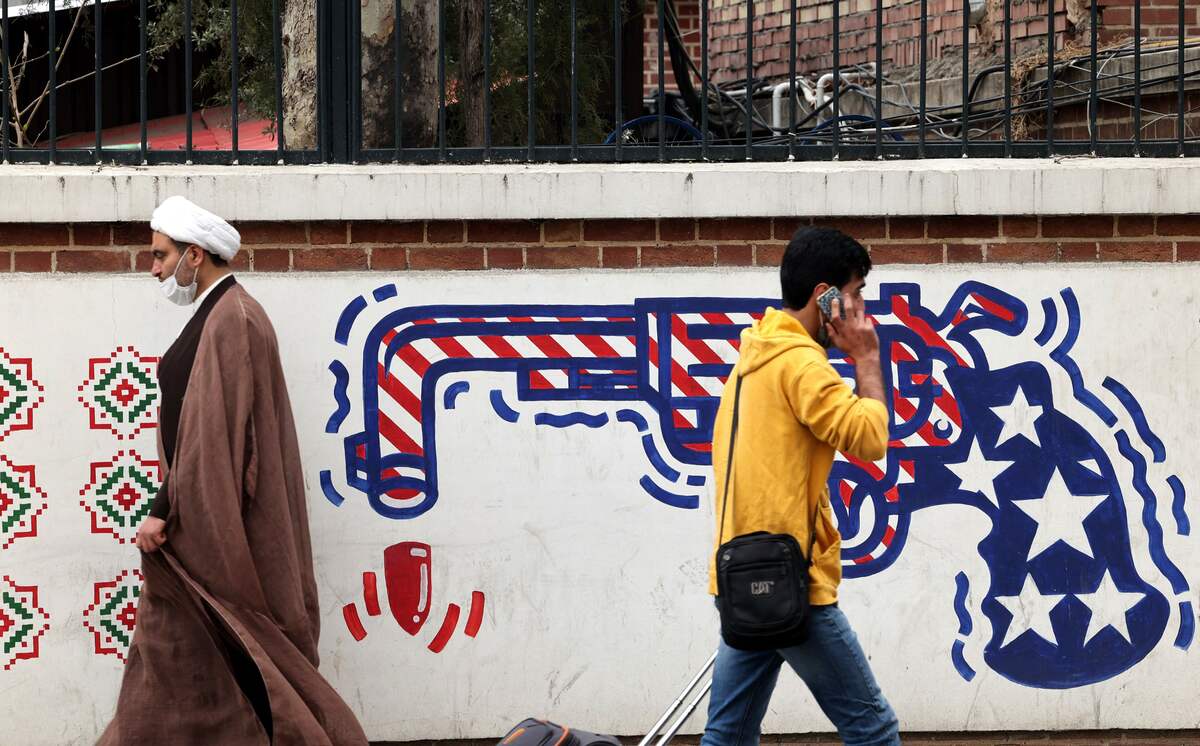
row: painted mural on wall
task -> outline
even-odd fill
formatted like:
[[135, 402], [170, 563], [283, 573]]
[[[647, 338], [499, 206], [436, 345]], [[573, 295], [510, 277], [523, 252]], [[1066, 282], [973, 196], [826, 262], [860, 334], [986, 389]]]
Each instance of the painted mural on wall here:
[[[944, 306], [925, 305], [917, 283], [884, 283], [866, 309], [878, 326], [891, 402], [891, 449], [878, 464], [839, 457], [828, 484], [843, 542], [844, 577], [851, 579], [887, 573], [903, 555], [914, 513], [950, 505], [969, 506], [986, 516], [992, 529], [976, 548], [988, 571], [982, 578], [959, 570], [952, 604], [960, 626], [944, 649], [958, 675], [969, 683], [979, 673], [968, 661], [968, 645], [982, 644], [972, 657], [1019, 686], [1062, 689], [1094, 684], [1129, 670], [1162, 644], [1186, 650], [1194, 643], [1196, 617], [1189, 580], [1165, 548], [1164, 532], [1190, 536], [1185, 487], [1131, 388], [1102, 371], [1083, 371], [1071, 356], [1084, 320], [1072, 288], [1030, 303], [986, 283], [962, 282]], [[737, 356], [739, 333], [775, 301], [768, 298], [660, 297], [613, 305], [404, 305], [394, 284], [354, 298], [340, 314], [333, 334], [341, 352], [330, 364], [333, 406], [325, 430], [339, 440], [343, 458], [320, 472], [320, 488], [333, 506], [364, 500], [381, 521], [433, 521], [440, 499], [439, 470], [473, 467], [438, 460], [437, 422], [480, 384], [496, 419], [535, 427], [607, 429], [641, 442], [645, 457], [636, 486], [647, 498], [682, 511], [696, 510], [710, 489], [712, 428], [720, 393]], [[421, 542], [403, 542], [382, 550], [387, 607], [400, 629], [414, 636], [437, 611], [430, 569], [435, 548]], [[467, 638], [479, 634], [487, 588], [473, 592], [466, 615], [458, 603], [448, 603], [428, 650], [441, 653], [460, 624]], [[343, 606], [346, 629], [360, 643], [368, 636], [358, 606], [370, 617], [382, 616], [377, 575], [364, 571], [361, 600]], [[849, 381], [854, 368], [834, 351], [830, 360]], [[1002, 354], [981, 339], [1004, 337]]]
[[[372, 740], [492, 738], [528, 714], [548, 715], [610, 733], [646, 728], [717, 642], [716, 616], [704, 591], [713, 494], [709, 441], [718, 397], [738, 353], [739, 332], [773, 303], [774, 271], [734, 271], [402, 274], [385, 281], [364, 274], [244, 277], [276, 325], [301, 442], [323, 619], [322, 668], [339, 689], [350, 693]], [[869, 310], [879, 327], [891, 400], [891, 450], [878, 464], [838, 459], [828, 485], [843, 541], [844, 605], [906, 729], [933, 731], [1196, 727], [1194, 663], [1200, 548], [1189, 521], [1199, 470], [1188, 452], [1200, 391], [1189, 372], [1200, 365], [1200, 295], [1190, 269], [1135, 268], [1078, 270], [1065, 283], [1058, 268], [998, 269], [985, 285], [974, 268], [881, 269], [871, 275]], [[132, 536], [158, 490], [156, 359], [187, 321], [187, 313], [163, 303], [142, 277], [50, 279], [0, 276], [0, 686], [0, 716], [22, 744], [92, 743], [111, 711], [134, 628], [141, 582]], [[767, 719], [770, 733], [804, 732], [825, 722], [799, 683], [784, 680]], [[1180, 329], [1152, 335], [1127, 312], [1136, 302]], [[834, 352], [832, 362], [849, 381], [853, 369]]]
[[[111, 353], [89, 360], [85, 379], [78, 385], [78, 401], [86, 410], [90, 429], [112, 435], [120, 445], [156, 428], [157, 406], [156, 359], [142, 356], [131, 347], [120, 347]], [[80, 529], [112, 537], [117, 543], [132, 544], [136, 528], [147, 514], [162, 478], [157, 465], [126, 446], [109, 459], [92, 463], [90, 477], [78, 494], [91, 524]], [[123, 661], [132, 639], [141, 580], [140, 572], [130, 567], [114, 579], [94, 582], [94, 597], [83, 613], [83, 625], [93, 634], [95, 655], [113, 655]], [[46, 594], [37, 584], [24, 585], [6, 574], [0, 581], [0, 664], [6, 671], [21, 661], [39, 658], [42, 640], [53, 621], [39, 603], [39, 594]], [[38, 520], [46, 513], [52, 501], [37, 483], [37, 465], [16, 465], [0, 451], [0, 552], [18, 541], [38, 537]], [[11, 356], [0, 347], [0, 450], [6, 437], [35, 428], [35, 412], [45, 401], [45, 389], [33, 375], [33, 359]]]

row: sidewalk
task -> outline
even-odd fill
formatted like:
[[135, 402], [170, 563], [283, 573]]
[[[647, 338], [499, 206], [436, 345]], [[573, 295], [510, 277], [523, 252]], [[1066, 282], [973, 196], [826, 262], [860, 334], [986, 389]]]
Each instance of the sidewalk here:
[[[1200, 746], [1200, 730], [1106, 730], [1101, 731], [1023, 732], [991, 732], [962, 734], [948, 733], [902, 733], [903, 746]], [[767, 735], [762, 737], [760, 746], [841, 746], [841, 742], [830, 734], [794, 735]], [[495, 746], [497, 740], [479, 739], [446, 741], [372, 742], [372, 746]], [[699, 742], [699, 736], [680, 736], [671, 742], [678, 746], [696, 746]], [[620, 737], [626, 746], [636, 746], [641, 736]]]

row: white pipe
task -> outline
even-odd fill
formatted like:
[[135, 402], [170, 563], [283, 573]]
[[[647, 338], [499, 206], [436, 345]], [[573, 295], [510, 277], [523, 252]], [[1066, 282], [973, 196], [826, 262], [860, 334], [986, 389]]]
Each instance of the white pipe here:
[[782, 120], [783, 118], [783, 94], [785, 90], [790, 90], [794, 91], [796, 87], [800, 87], [805, 97], [811, 107], [812, 101], [808, 92], [803, 86], [797, 86], [797, 84], [806, 79], [798, 75], [793, 81], [785, 81], [776, 85], [772, 89], [772, 121], [771, 126], [776, 132], [784, 129]]

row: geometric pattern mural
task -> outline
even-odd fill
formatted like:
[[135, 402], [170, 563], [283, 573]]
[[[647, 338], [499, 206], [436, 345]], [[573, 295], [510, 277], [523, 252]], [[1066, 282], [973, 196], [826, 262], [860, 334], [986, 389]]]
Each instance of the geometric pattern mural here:
[[136, 622], [137, 608], [143, 580], [142, 574], [137, 570], [125, 570], [111, 581], [95, 583], [93, 601], [84, 612], [84, 626], [92, 633], [94, 641], [94, 652], [98, 655], [114, 655], [124, 662], [132, 640]]
[[132, 347], [119, 347], [109, 357], [90, 359], [88, 377], [79, 387], [79, 401], [88, 409], [91, 429], [111, 431], [119, 440], [131, 439], [145, 429], [156, 427], [157, 410], [159, 395], [156, 377], [157, 358], [143, 357]]
[[17, 466], [0, 454], [0, 550], [7, 549], [16, 539], [37, 536], [37, 518], [47, 507], [46, 494], [36, 485], [34, 466]]
[[144, 460], [131, 450], [118, 452], [110, 461], [92, 463], [90, 482], [79, 492], [83, 499], [79, 502], [91, 516], [91, 533], [96, 534], [110, 534], [120, 543], [133, 544], [138, 525], [148, 516], [161, 481], [161, 472], [157, 461]]
[[33, 412], [43, 401], [43, 388], [32, 376], [32, 361], [27, 358], [13, 358], [8, 356], [4, 349], [0, 347], [0, 441], [13, 432], [32, 429], [33, 423]]
[[7, 671], [20, 660], [33, 659], [39, 657], [39, 641], [49, 627], [49, 616], [38, 604], [38, 586], [21, 586], [6, 575], [0, 578], [0, 669]]

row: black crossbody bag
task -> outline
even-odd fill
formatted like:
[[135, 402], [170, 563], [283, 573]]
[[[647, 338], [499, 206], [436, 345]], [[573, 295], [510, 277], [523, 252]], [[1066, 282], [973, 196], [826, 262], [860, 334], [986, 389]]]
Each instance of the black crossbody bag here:
[[790, 647], [804, 642], [809, 614], [808, 574], [815, 538], [816, 510], [809, 525], [810, 539], [807, 557], [802, 551], [798, 541], [791, 534], [749, 533], [724, 542], [724, 525], [738, 429], [742, 378], [739, 374], [736, 384], [733, 416], [720, 521], [719, 545], [716, 556], [717, 602], [723, 640], [732, 648], [744, 650], [764, 650]]

